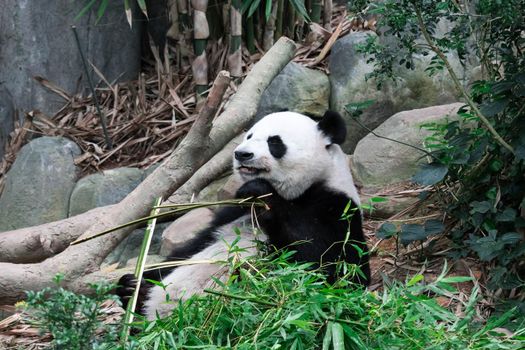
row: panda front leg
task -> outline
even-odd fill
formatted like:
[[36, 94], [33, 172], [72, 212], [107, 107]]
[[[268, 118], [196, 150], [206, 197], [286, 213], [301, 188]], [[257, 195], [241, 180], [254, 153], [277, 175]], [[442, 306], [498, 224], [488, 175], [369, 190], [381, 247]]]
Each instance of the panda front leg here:
[[285, 201], [277, 192], [270, 182], [264, 179], [259, 178], [257, 179], [251, 180], [243, 184], [237, 191], [235, 197], [238, 199], [242, 199], [252, 197], [259, 197], [264, 196], [260, 200], [265, 203], [268, 207], [257, 211], [257, 215], [263, 215], [267, 218], [273, 217], [277, 210], [277, 209], [281, 207]]

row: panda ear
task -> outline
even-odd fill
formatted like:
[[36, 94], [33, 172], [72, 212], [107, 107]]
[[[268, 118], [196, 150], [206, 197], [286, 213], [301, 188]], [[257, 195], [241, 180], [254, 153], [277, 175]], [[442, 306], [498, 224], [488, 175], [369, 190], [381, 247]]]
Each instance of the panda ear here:
[[343, 119], [339, 113], [332, 111], [327, 111], [319, 122], [318, 125], [319, 130], [329, 137], [332, 143], [338, 144], [342, 144], [345, 140], [347, 131], [345, 123]]

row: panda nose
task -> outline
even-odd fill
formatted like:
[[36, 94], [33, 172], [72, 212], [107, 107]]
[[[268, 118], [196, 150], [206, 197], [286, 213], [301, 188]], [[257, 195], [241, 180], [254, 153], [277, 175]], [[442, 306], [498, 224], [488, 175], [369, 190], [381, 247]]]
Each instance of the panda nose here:
[[249, 160], [253, 158], [254, 154], [250, 152], [238, 151], [234, 151], [235, 159], [236, 159], [240, 161], [244, 161]]

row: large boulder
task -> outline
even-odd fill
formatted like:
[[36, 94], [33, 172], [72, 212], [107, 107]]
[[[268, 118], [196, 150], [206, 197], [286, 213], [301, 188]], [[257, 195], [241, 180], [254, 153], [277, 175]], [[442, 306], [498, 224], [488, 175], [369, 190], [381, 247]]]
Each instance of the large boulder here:
[[176, 220], [166, 228], [162, 234], [162, 239], [160, 251], [160, 255], [165, 256], [169, 256], [170, 252], [177, 246], [182, 244], [195, 237], [197, 233], [208, 226], [211, 222], [213, 218], [213, 211], [207, 208], [199, 208], [190, 211]]
[[0, 231], [10, 230], [63, 219], [67, 217], [69, 199], [77, 177], [77, 170], [74, 164], [74, 158], [82, 152], [74, 142], [62, 137], [40, 137], [30, 142], [21, 149], [13, 165], [7, 174], [5, 188], [0, 199]]
[[3, 85], [0, 85], [0, 161], [4, 154], [5, 150], [4, 148], [9, 135], [13, 131], [14, 127], [15, 113], [15, 109], [11, 94], [9, 92]]
[[[53, 113], [65, 103], [62, 99], [43, 87], [32, 78], [36, 76], [42, 76], [67, 91], [75, 93], [80, 77], [83, 87], [87, 86], [81, 59], [70, 24], [76, 25], [80, 40], [86, 59], [99, 69], [108, 81], [136, 79], [141, 63], [140, 43], [142, 34], [141, 21], [134, 21], [132, 29], [127, 22], [123, 1], [109, 1], [102, 19], [97, 19], [97, 4], [79, 18], [75, 19], [86, 5], [87, 1], [55, 0], [20, 0], [18, 1], [3, 1], [0, 13], [0, 81], [4, 83], [11, 92], [18, 108], [21, 112], [37, 109], [49, 114]], [[95, 81], [100, 81], [99, 77], [90, 69]]]
[[[345, 106], [351, 103], [357, 103], [371, 100], [375, 101], [371, 106], [365, 109], [359, 120], [367, 129], [373, 129], [395, 113], [401, 111], [458, 101], [460, 94], [455, 88], [447, 72], [443, 71], [435, 74], [431, 77], [424, 71], [430, 61], [430, 56], [415, 56], [415, 69], [413, 70], [397, 67], [396, 74], [398, 80], [394, 83], [387, 80], [379, 91], [375, 79], [367, 79], [374, 69], [373, 63], [367, 63], [368, 56], [358, 51], [358, 46], [364, 44], [370, 36], [375, 37], [375, 32], [353, 32], [337, 40], [332, 49], [329, 61], [330, 81], [331, 85], [330, 108], [345, 116], [348, 130], [347, 140], [343, 145], [343, 150], [348, 153], [352, 153], [360, 139], [367, 135], [368, 131], [345, 113]], [[451, 56], [449, 60], [457, 71], [466, 72], [457, 59]]]
[[100, 173], [89, 175], [78, 181], [71, 195], [69, 210], [69, 216], [73, 216], [87, 211], [96, 207], [104, 206], [114, 204], [119, 202], [142, 182], [144, 174], [142, 170], [135, 168], [123, 167], [104, 171]]
[[[353, 155], [353, 168], [356, 181], [365, 187], [379, 187], [404, 181], [410, 180], [417, 171], [419, 162], [427, 161], [423, 153], [417, 149], [386, 139], [377, 137], [370, 133], [359, 142]], [[421, 128], [421, 124], [444, 121], [448, 118], [455, 118], [457, 111], [464, 104], [458, 103], [450, 104], [400, 112], [388, 119], [373, 131], [377, 135], [400, 141], [417, 147], [424, 148], [423, 141], [431, 132]]]
[[271, 83], [264, 92], [256, 115], [256, 121], [270, 113], [279, 111], [288, 110], [321, 117], [328, 108], [330, 92], [330, 84], [327, 76], [322, 72], [307, 68], [294, 62], [289, 62], [280, 73]]

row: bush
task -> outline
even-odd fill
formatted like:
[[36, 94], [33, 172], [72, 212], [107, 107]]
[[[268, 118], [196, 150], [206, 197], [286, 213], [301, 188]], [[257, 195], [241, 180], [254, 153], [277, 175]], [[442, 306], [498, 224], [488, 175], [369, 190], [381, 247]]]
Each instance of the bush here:
[[[491, 264], [489, 286], [493, 288], [514, 288], [523, 285], [525, 274], [525, 242], [524, 238], [525, 220], [520, 211], [525, 211], [525, 110], [524, 106], [525, 86], [525, 0], [481, 0], [477, 1], [437, 0], [385, 0], [369, 7], [371, 12], [379, 14], [379, 32], [390, 40], [371, 39], [360, 49], [371, 55], [370, 60], [375, 62], [376, 70], [372, 75], [381, 83], [384, 79], [396, 77], [394, 69], [398, 64], [413, 70], [415, 55], [430, 55], [431, 59], [427, 71], [430, 75], [445, 68], [467, 104], [459, 111], [459, 119], [441, 125], [432, 124], [425, 126], [435, 133], [425, 141], [434, 162], [425, 166], [414, 179], [426, 185], [439, 184], [438, 201], [454, 221], [451, 236], [456, 248], [454, 256], [459, 257], [474, 254], [481, 260]], [[476, 57], [483, 77], [472, 85], [470, 92], [466, 91], [448, 62], [447, 54], [454, 54], [461, 59]], [[447, 22], [448, 33], [437, 33], [437, 23]]]
[[103, 324], [102, 302], [115, 297], [108, 293], [115, 287], [108, 285], [92, 285], [96, 294], [92, 297], [76, 294], [59, 287], [62, 276], [58, 274], [53, 281], [57, 284], [57, 288], [46, 288], [38, 292], [27, 291], [27, 307], [30, 311], [30, 316], [43, 332], [49, 332], [53, 338], [52, 345], [58, 349], [107, 349], [114, 345], [117, 338], [117, 325]]

